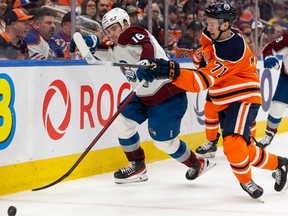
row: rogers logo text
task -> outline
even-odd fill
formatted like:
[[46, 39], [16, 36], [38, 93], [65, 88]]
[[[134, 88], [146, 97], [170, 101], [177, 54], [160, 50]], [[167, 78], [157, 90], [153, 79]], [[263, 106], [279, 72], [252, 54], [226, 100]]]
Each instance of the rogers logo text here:
[[[56, 80], [51, 83], [47, 92], [44, 99], [43, 106], [42, 117], [45, 129], [52, 140], [58, 140], [62, 137], [63, 137], [69, 124], [71, 115], [71, 101], [69, 91], [68, 91], [64, 82], [60, 80]], [[54, 97], [59, 96], [59, 92], [60, 94], [65, 106], [65, 114], [63, 118], [61, 123], [59, 125], [55, 125], [56, 123], [54, 122], [52, 123], [49, 112], [49, 106], [51, 102], [51, 101]]]

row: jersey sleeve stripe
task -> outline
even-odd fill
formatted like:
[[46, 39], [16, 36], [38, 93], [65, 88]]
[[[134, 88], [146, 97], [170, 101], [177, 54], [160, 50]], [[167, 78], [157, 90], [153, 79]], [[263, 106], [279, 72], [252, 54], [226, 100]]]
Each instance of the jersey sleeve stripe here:
[[201, 76], [206, 85], [206, 89], [205, 87], [206, 90], [210, 85], [210, 84], [207, 78], [204, 74], [204, 73], [199, 70], [198, 71], [194, 71]]

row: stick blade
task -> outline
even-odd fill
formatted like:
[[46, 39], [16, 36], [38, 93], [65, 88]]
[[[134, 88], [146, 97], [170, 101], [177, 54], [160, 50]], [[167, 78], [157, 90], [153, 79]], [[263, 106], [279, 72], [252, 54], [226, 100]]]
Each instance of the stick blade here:
[[70, 174], [72, 172], [71, 169], [70, 170], [58, 179], [51, 183], [47, 185], [37, 188], [32, 189], [32, 191], [37, 191], [45, 189], [55, 185], [67, 178]]
[[82, 33], [76, 32], [75, 32], [73, 36], [74, 41], [78, 49], [85, 60], [88, 64], [101, 64], [101, 61], [95, 59], [95, 58], [91, 52], [86, 44], [86, 43], [81, 34]]

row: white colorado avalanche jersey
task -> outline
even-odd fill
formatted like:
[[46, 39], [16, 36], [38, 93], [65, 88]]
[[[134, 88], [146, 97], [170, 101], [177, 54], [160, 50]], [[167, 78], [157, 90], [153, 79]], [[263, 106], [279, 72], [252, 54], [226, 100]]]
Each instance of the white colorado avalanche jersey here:
[[[109, 60], [116, 62], [124, 62], [126, 63], [137, 64], [140, 60], [152, 58], [162, 58], [167, 60], [168, 58], [163, 48], [159, 45], [157, 41], [147, 30], [140, 26], [129, 26], [126, 30], [122, 32], [118, 40], [118, 44], [112, 48], [109, 49]], [[156, 105], [161, 103], [178, 93], [185, 91], [173, 85], [169, 79], [164, 79], [162, 80], [155, 80], [146, 87], [141, 88], [137, 91], [137, 95], [145, 105]], [[134, 68], [122, 68], [122, 71], [133, 88], [135, 88], [140, 82], [137, 78], [136, 71], [138, 70]]]

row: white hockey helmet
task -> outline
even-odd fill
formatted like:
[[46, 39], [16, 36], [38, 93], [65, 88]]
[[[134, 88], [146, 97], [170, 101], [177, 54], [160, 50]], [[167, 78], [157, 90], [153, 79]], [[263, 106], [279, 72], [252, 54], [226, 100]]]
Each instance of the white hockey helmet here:
[[113, 8], [103, 16], [102, 21], [102, 25], [105, 30], [110, 26], [116, 23], [119, 23], [123, 28], [124, 26], [124, 20], [126, 20], [130, 27], [130, 18], [127, 12], [124, 10], [120, 8]]

